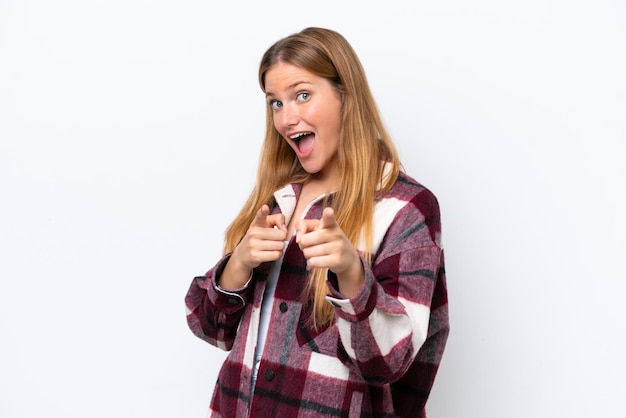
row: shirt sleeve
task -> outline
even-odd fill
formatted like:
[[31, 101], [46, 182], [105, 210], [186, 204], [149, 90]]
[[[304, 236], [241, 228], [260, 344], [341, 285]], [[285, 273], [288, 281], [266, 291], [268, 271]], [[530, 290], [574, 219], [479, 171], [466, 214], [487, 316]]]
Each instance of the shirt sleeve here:
[[223, 289], [217, 285], [217, 279], [221, 274], [230, 257], [229, 253], [203, 276], [198, 276], [193, 279], [185, 298], [185, 302], [187, 310], [187, 323], [192, 332], [201, 339], [224, 350], [231, 350], [236, 334], [237, 328], [243, 314], [246, 305], [251, 297], [252, 292], [250, 279], [242, 289], [232, 291]]
[[[365, 275], [365, 283], [355, 297], [349, 299], [339, 293], [335, 276], [329, 272], [328, 281], [330, 293], [327, 299], [336, 307], [337, 326], [343, 348], [350, 361], [358, 367], [366, 381], [373, 385], [382, 385], [396, 381], [402, 377], [412, 364], [428, 338], [440, 331], [447, 332], [447, 301], [444, 305], [445, 315], [441, 315], [441, 296], [436, 293], [444, 291], [443, 300], [448, 301], [445, 295], [445, 286], [439, 286], [438, 281], [443, 279], [443, 251], [439, 243], [440, 235], [439, 209], [434, 195], [425, 190], [418, 194], [399, 211], [389, 227], [371, 267], [362, 259]], [[445, 338], [436, 340], [445, 342]]]

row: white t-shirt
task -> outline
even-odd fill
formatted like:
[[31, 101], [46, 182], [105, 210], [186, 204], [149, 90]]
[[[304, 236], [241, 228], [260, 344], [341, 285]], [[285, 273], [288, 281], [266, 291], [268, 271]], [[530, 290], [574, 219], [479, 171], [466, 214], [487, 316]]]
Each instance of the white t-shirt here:
[[268, 274], [268, 278], [263, 297], [260, 313], [260, 317], [258, 337], [255, 352], [255, 360], [253, 374], [253, 388], [256, 381], [256, 378], [265, 342], [271, 314], [275, 291], [281, 268], [283, 261], [285, 251], [290, 241], [285, 241], [284, 244], [283, 256], [274, 262], [271, 267]]

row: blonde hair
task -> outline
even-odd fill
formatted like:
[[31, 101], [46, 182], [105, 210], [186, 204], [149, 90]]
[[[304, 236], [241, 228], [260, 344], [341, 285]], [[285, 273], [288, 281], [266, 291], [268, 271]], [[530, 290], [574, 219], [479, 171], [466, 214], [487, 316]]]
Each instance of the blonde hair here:
[[[365, 72], [355, 51], [343, 36], [333, 30], [311, 27], [279, 40], [266, 51], [261, 60], [259, 70], [259, 81], [261, 88], [265, 93], [265, 75], [273, 65], [282, 62], [298, 66], [330, 81], [340, 93], [342, 98], [342, 121], [337, 155], [338, 171], [338, 186], [332, 202], [338, 224], [355, 247], [363, 240], [365, 247], [360, 249], [367, 262], [371, 262], [373, 215], [375, 200], [390, 189], [397, 178], [401, 167], [396, 150], [384, 126], [366, 78]], [[272, 109], [266, 106], [266, 131], [257, 172], [256, 184], [241, 211], [228, 228], [226, 232], [224, 253], [232, 252], [245, 235], [259, 208], [264, 204], [274, 205], [273, 192], [288, 183], [304, 183], [311, 175], [304, 170], [294, 152], [274, 127]], [[325, 281], [327, 269], [313, 269], [306, 286], [304, 302], [313, 301], [312, 325], [317, 328], [332, 322], [334, 317], [334, 308], [324, 299], [329, 290]], [[382, 161], [386, 161], [391, 169], [384, 175]]]

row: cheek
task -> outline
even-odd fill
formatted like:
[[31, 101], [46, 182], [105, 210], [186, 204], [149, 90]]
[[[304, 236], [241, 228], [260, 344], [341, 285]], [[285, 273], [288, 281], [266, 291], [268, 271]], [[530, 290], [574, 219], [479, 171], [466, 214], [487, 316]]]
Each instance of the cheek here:
[[338, 130], [341, 123], [341, 114], [340, 109], [335, 106], [331, 106], [319, 109], [316, 115], [318, 121], [325, 125], [329, 131], [334, 131]]
[[273, 120], [273, 125], [276, 131], [282, 136], [282, 132], [278, 123], [277, 122], [276, 117], [273, 117], [272, 122]]
[[277, 132], [278, 136], [280, 139], [289, 143], [289, 141], [284, 132], [280, 130], [279, 126], [276, 125], [276, 123], [274, 123], [274, 130]]
[[339, 134], [341, 127], [341, 119], [339, 114], [332, 112], [334, 113], [327, 113], [326, 118], [326, 122], [328, 129], [328, 133], [337, 134]]

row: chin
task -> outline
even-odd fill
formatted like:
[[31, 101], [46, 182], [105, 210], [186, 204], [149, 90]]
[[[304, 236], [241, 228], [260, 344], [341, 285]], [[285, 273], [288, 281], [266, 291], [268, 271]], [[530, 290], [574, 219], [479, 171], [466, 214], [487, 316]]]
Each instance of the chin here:
[[300, 164], [304, 170], [308, 173], [313, 175], [318, 173], [322, 170], [318, 167], [314, 166], [311, 164], [303, 164], [301, 161]]
[[316, 176], [320, 175], [321, 171], [321, 169], [316, 167], [315, 168], [307, 167], [303, 166], [304, 170], [308, 173], [313, 176]]

